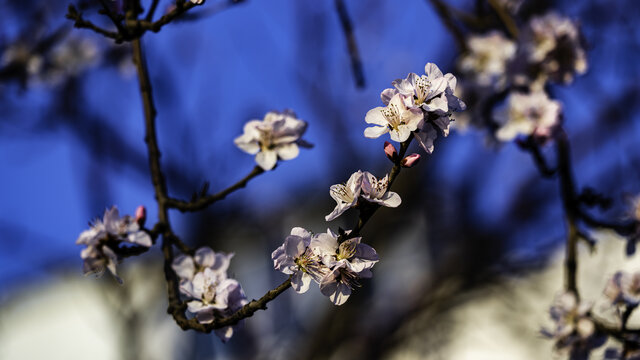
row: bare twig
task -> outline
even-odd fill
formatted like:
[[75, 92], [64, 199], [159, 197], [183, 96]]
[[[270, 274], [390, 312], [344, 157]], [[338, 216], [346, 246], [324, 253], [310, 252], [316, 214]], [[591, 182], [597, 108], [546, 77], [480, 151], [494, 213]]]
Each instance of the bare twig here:
[[458, 26], [455, 21], [455, 20], [446, 3], [441, 0], [427, 0], [434, 8], [436, 12], [441, 19], [445, 27], [447, 28], [454, 38], [459, 49], [459, 50], [464, 51], [467, 47], [464, 33]]
[[498, 0], [487, 0], [491, 6], [496, 12], [498, 16], [513, 39], [517, 39], [519, 34], [517, 26], [514, 19], [508, 12], [505, 7], [500, 4]]
[[199, 198], [189, 202], [171, 198], [167, 199], [167, 206], [180, 210], [182, 212], [191, 212], [201, 210], [220, 200], [224, 199], [229, 194], [237, 190], [245, 187], [250, 180], [265, 172], [260, 166], [255, 166], [253, 170], [245, 177], [233, 185], [215, 194]]
[[348, 49], [351, 62], [354, 79], [357, 87], [360, 88], [365, 88], [365, 80], [362, 63], [358, 48], [353, 29], [351, 18], [350, 18], [343, 0], [335, 0], [335, 5], [340, 21], [344, 33], [347, 41]]

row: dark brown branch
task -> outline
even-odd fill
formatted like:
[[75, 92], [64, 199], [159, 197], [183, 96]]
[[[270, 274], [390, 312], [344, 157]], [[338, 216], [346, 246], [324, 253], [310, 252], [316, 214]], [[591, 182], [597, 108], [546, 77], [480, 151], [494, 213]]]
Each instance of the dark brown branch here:
[[535, 162], [537, 168], [541, 175], [544, 177], [550, 178], [556, 175], [557, 171], [557, 168], [552, 168], [547, 162], [547, 161], [543, 155], [539, 146], [533, 136], [529, 136], [525, 141], [517, 143], [520, 147], [520, 148], [530, 153]]
[[177, 209], [182, 212], [191, 212], [201, 210], [220, 200], [224, 199], [226, 196], [235, 191], [245, 187], [250, 180], [265, 172], [260, 166], [255, 166], [253, 170], [245, 177], [233, 185], [215, 194], [199, 198], [189, 202], [171, 198], [167, 199], [167, 205], [168, 207]]
[[159, 3], [159, 0], [153, 0], [148, 12], [145, 18], [146, 21], [152, 21], [156, 10]]
[[436, 12], [442, 21], [444, 25], [453, 36], [459, 49], [459, 50], [463, 51], [467, 49], [467, 46], [464, 33], [458, 26], [455, 21], [455, 20], [446, 3], [440, 0], [427, 0], [434, 8]]
[[100, 0], [101, 4], [103, 8], [103, 12], [106, 16], [110, 18], [112, 22], [116, 27], [117, 28], [119, 33], [124, 34], [126, 33], [126, 29], [122, 26], [121, 20], [117, 18], [117, 15], [112, 12], [106, 0]]
[[345, 5], [343, 0], [335, 0], [335, 5], [340, 21], [344, 33], [347, 41], [348, 48], [354, 78], [357, 88], [365, 88], [365, 80], [362, 63], [357, 44], [353, 30], [353, 26]]
[[513, 39], [517, 39], [519, 34], [517, 26], [514, 19], [508, 12], [505, 7], [500, 4], [498, 0], [487, 0], [491, 6], [495, 11], [509, 33]]
[[[71, 4], [65, 17], [74, 21], [74, 27], [89, 29], [108, 38], [114, 39], [116, 43], [120, 43], [124, 41], [129, 41], [133, 42], [143, 36], [146, 31], [159, 32], [163, 27], [189, 10], [200, 5], [190, 2], [178, 2], [175, 8], [153, 23], [152, 20], [126, 19], [126, 27], [119, 27], [117, 32], [106, 30], [83, 18], [81, 13]], [[119, 23], [113, 14], [108, 12], [114, 16], [116, 27]]]
[[78, 12], [76, 8], [72, 5], [69, 5], [67, 15], [66, 13], [66, 18], [74, 21], [74, 27], [78, 28], [82, 28], [91, 30], [108, 38], [114, 39], [117, 43], [122, 41], [122, 35], [118, 32], [112, 32], [97, 26], [91, 22], [86, 20], [82, 17], [82, 13]]
[[[359, 236], [360, 232], [367, 222], [380, 207], [380, 205], [369, 203], [365, 203], [363, 208], [360, 209], [360, 212], [357, 225], [352, 230], [349, 236], [354, 237]], [[401, 163], [407, 151], [409, 146], [413, 139], [413, 134], [411, 137], [402, 143], [398, 155], [395, 159], [394, 164], [389, 173], [389, 182], [386, 190], [390, 190], [395, 180], [399, 174], [402, 168]]]

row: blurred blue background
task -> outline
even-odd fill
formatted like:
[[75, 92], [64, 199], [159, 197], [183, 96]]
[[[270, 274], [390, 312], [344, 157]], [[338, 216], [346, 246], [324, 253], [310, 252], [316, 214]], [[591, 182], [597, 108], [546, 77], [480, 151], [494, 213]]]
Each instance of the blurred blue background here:
[[[143, 38], [158, 112], [157, 127], [170, 194], [187, 199], [207, 181], [215, 192], [237, 181], [254, 168], [253, 158], [233, 146], [246, 121], [262, 118], [267, 111], [292, 109], [310, 125], [304, 138], [316, 146], [300, 152], [300, 156], [251, 181], [249, 185], [202, 215], [172, 213], [175, 231], [191, 244], [204, 243], [242, 258], [252, 243], [233, 244], [234, 231], [258, 233], [268, 228], [267, 245], [254, 250], [268, 262], [269, 252], [285, 237], [292, 226], [306, 226], [317, 232], [324, 231], [322, 217], [335, 206], [327, 193], [330, 185], [345, 181], [352, 172], [361, 168], [381, 175], [390, 167], [382, 151], [383, 139], [364, 139], [364, 114], [381, 103], [379, 93], [395, 79], [422, 72], [427, 61], [437, 63], [444, 72], [455, 72], [456, 45], [429, 3], [422, 0], [393, 1], [389, 0], [345, 1], [363, 64], [365, 88], [356, 87], [344, 32], [332, 1], [250, 0], [233, 6], [221, 0], [211, 0], [194, 12], [203, 16], [178, 22]], [[91, 63], [52, 82], [5, 75], [0, 84], [0, 303], [25, 284], [51, 281], [61, 268], [81, 276], [80, 248], [73, 242], [91, 219], [101, 216], [105, 208], [116, 204], [123, 213], [132, 213], [139, 204], [147, 206], [150, 225], [155, 222], [156, 210], [143, 141], [143, 116], [137, 80], [129, 59], [128, 45], [117, 45], [86, 30], [71, 29], [63, 36], [90, 41], [97, 54]], [[387, 210], [376, 214], [389, 237], [381, 240], [393, 242], [393, 228], [410, 226], [411, 212], [418, 211], [428, 224], [429, 247], [438, 262], [447, 254], [473, 252], [477, 263], [489, 268], [539, 264], [564, 240], [564, 223], [556, 182], [540, 178], [530, 157], [514, 144], [489, 145], [483, 130], [469, 129], [437, 140], [435, 152], [401, 177], [396, 189], [406, 202], [396, 215]], [[628, 198], [640, 193], [639, 44], [640, 7], [637, 2], [596, 0], [583, 2], [561, 1], [552, 5], [555, 10], [580, 21], [587, 42], [589, 71], [567, 87], [552, 87], [553, 94], [563, 102], [566, 128], [572, 142], [575, 171], [580, 185], [588, 185], [612, 197], [616, 206], [601, 215], [617, 218], [624, 216]], [[66, 2], [55, 1], [27, 4], [3, 0], [0, 27], [0, 53], [19, 41], [32, 45], [71, 23], [63, 19]], [[97, 5], [86, 1], [86, 15], [107, 26], [107, 21], [95, 14]], [[473, 9], [473, 1], [450, 2], [461, 9]], [[315, 219], [309, 224], [293, 223], [290, 217]], [[153, 250], [142, 258], [160, 260], [160, 252]], [[351, 217], [329, 225], [349, 227]], [[161, 2], [159, 13], [165, 10], [169, 2]], [[258, 297], [262, 290], [254, 291], [248, 297]], [[552, 4], [540, 1], [541, 9]]]

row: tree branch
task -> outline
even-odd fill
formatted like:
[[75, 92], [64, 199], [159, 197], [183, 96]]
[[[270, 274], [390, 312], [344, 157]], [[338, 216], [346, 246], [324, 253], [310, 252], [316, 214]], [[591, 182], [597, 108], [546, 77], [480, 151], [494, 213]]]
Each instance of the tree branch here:
[[335, 5], [345, 37], [346, 37], [348, 48], [354, 78], [357, 88], [365, 88], [365, 80], [362, 63], [357, 44], [353, 30], [353, 26], [345, 5], [343, 0], [335, 0]]
[[260, 166], [255, 166], [251, 172], [242, 179], [233, 185], [215, 194], [214, 194], [199, 198], [189, 202], [171, 198], [167, 198], [167, 205], [168, 207], [177, 209], [182, 212], [192, 212], [204, 209], [212, 204], [225, 198], [226, 196], [235, 191], [245, 187], [250, 180], [265, 172]]

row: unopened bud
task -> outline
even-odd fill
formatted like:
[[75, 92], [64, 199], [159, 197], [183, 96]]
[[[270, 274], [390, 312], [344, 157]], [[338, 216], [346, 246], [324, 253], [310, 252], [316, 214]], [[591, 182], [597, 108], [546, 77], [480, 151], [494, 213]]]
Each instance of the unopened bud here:
[[384, 146], [384, 150], [386, 155], [391, 161], [395, 162], [398, 156], [398, 154], [396, 148], [390, 143], [391, 142], [385, 141]]
[[135, 215], [135, 220], [141, 228], [142, 227], [143, 227], [145, 223], [146, 219], [146, 208], [142, 205], [141, 205], [136, 208]]
[[421, 157], [419, 154], [415, 153], [412, 154], [402, 159], [401, 164], [403, 167], [410, 168], [417, 164], [419, 161]]

